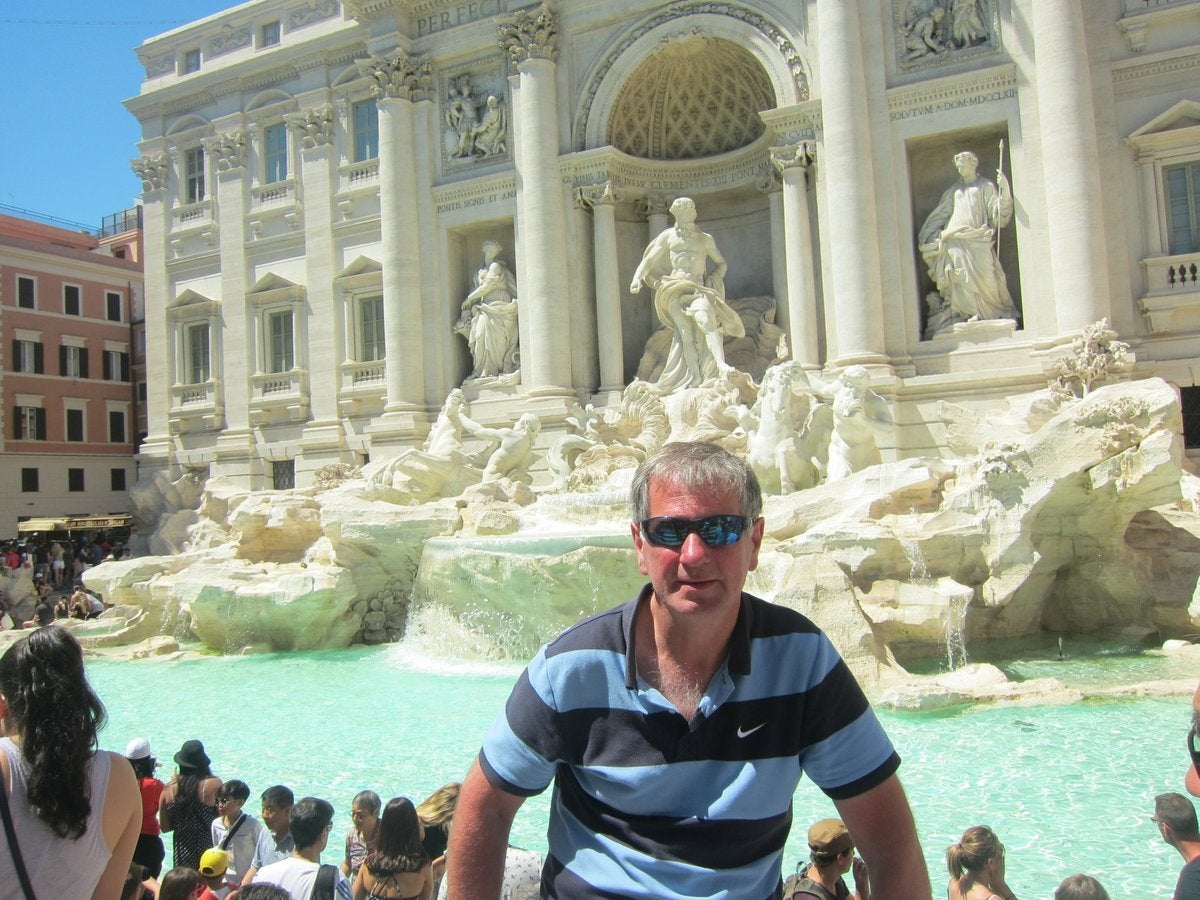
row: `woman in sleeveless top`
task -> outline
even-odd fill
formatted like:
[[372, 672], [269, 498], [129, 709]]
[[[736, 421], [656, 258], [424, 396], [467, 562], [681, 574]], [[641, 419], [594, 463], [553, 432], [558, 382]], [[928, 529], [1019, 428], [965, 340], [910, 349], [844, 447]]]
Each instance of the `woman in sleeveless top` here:
[[445, 872], [446, 864], [446, 852], [454, 813], [461, 786], [460, 782], [451, 782], [439, 788], [417, 807], [417, 814], [423, 829], [422, 845], [431, 860], [435, 897]]
[[385, 898], [389, 900], [431, 900], [433, 891], [432, 871], [429, 858], [421, 844], [421, 826], [414, 806], [409, 798], [401, 797], [390, 800], [385, 806], [376, 835], [375, 849], [369, 853], [353, 883], [352, 889], [354, 900]]
[[948, 867], [951, 878], [947, 891], [948, 900], [1017, 900], [1005, 881], [1005, 847], [990, 828], [981, 825], [968, 828], [959, 841], [948, 848], [946, 854]]
[[[80, 646], [65, 628], [51, 626], [38, 629], [9, 648], [0, 659], [0, 750], [0, 790], [4, 790], [32, 894], [38, 897], [91, 897], [95, 900], [113, 900], [120, 896], [142, 820], [139, 790], [130, 766], [118, 754], [97, 750], [97, 734], [106, 714], [86, 680]], [[0, 885], [19, 896], [23, 894], [9, 838], [0, 830]]]
[[198, 869], [200, 857], [211, 845], [211, 823], [219, 814], [216, 804], [216, 794], [222, 783], [210, 770], [210, 761], [200, 740], [188, 740], [174, 756], [179, 771], [162, 793], [159, 804], [159, 821], [162, 832], [174, 832], [173, 849], [173, 866]]

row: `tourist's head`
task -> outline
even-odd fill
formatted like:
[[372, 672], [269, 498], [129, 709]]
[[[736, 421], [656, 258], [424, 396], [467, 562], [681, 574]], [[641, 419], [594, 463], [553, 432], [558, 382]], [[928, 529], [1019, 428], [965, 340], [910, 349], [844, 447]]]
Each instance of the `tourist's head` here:
[[275, 785], [265, 790], [261, 796], [261, 813], [264, 824], [274, 833], [278, 835], [288, 831], [290, 814], [294, 803], [294, 794], [288, 787], [281, 785]]
[[696, 206], [693, 200], [687, 197], [679, 197], [670, 205], [670, 212], [677, 222], [681, 220], [689, 224], [695, 220], [696, 216]]
[[974, 152], [967, 150], [955, 154], [954, 159], [955, 166], [960, 173], [968, 177], [976, 172], [978, 165], [978, 157]]
[[362, 835], [369, 837], [373, 836], [378, 822], [381, 804], [381, 800], [377, 793], [371, 790], [364, 790], [356, 794], [352, 801], [350, 816], [357, 832]]
[[1196, 812], [1192, 803], [1187, 797], [1175, 792], [1156, 795], [1154, 821], [1159, 825], [1160, 831], [1169, 844], [1178, 841], [1200, 841]]
[[451, 782], [437, 789], [417, 807], [418, 816], [426, 826], [432, 825], [449, 826], [454, 814], [461, 786], [460, 782]]
[[175, 754], [174, 759], [181, 775], [190, 775], [204, 777], [211, 777], [210, 760], [201, 741], [197, 739], [192, 739], [184, 742], [179, 751]]
[[375, 851], [377, 860], [386, 860], [390, 866], [397, 862], [405, 863], [400, 867], [410, 870], [428, 859], [421, 842], [422, 828], [412, 801], [404, 796], [388, 800], [381, 816]]
[[163, 877], [160, 883], [158, 896], [159, 900], [192, 900], [199, 892], [201, 886], [200, 875], [196, 869], [181, 866], [169, 870]]
[[292, 806], [289, 819], [289, 830], [298, 851], [318, 845], [323, 849], [334, 814], [333, 806], [322, 798], [304, 797]]
[[139, 737], [130, 740], [127, 744], [124, 755], [128, 759], [135, 774], [139, 779], [153, 776], [157, 763], [147, 739]]
[[218, 879], [225, 875], [231, 860], [231, 854], [227, 851], [218, 847], [213, 847], [204, 851], [199, 859], [198, 870], [200, 875], [206, 879], [214, 878]]
[[292, 900], [291, 895], [288, 891], [277, 885], [264, 882], [258, 882], [242, 887], [237, 896], [241, 900]]
[[837, 868], [848, 870], [852, 862], [854, 847], [853, 840], [841, 819], [827, 818], [814, 823], [810, 828], [808, 834], [808, 843], [812, 862], [819, 868], [825, 868], [841, 863]]
[[761, 489], [753, 471], [747, 463], [716, 445], [700, 442], [677, 442], [667, 444], [639, 465], [632, 482], [630, 494], [632, 521], [637, 524], [658, 513], [651, 511], [650, 495], [652, 487], [669, 485], [691, 493], [717, 494], [732, 491], [740, 496], [739, 513], [753, 521], [761, 515], [762, 505]]
[[84, 833], [90, 812], [87, 765], [97, 745], [97, 734], [105, 718], [104, 708], [86, 680], [81, 647], [67, 629], [54, 626], [40, 628], [14, 643], [0, 658], [0, 721], [6, 734], [20, 737], [22, 755], [29, 769], [27, 793], [30, 804], [40, 818], [59, 836], [77, 838]]
[[216, 797], [217, 804], [224, 815], [239, 812], [250, 795], [249, 786], [242, 780], [232, 779], [223, 783], [218, 789]]
[[1094, 878], [1085, 874], [1075, 874], [1064, 879], [1055, 892], [1053, 900], [1110, 900], [1109, 895], [1102, 885]]
[[991, 829], [980, 824], [966, 830], [959, 841], [948, 848], [946, 854], [948, 867], [951, 877], [958, 879], [964, 872], [979, 873], [989, 866], [1002, 864], [1005, 852], [1005, 848]]

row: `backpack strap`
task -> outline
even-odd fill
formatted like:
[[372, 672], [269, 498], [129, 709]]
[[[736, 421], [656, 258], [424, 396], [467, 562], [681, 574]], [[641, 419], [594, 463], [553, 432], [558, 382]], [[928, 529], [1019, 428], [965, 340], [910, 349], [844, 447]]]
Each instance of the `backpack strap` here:
[[8, 801], [7, 792], [2, 782], [0, 782], [0, 815], [3, 819], [3, 824], [14, 865], [24, 896], [28, 900], [35, 900], [33, 888], [20, 851]]
[[334, 900], [336, 887], [337, 866], [329, 864], [321, 864], [314, 885], [311, 896], [315, 900]]
[[222, 850], [226, 850], [229, 843], [247, 818], [247, 814], [243, 813], [226, 834], [217, 847]]

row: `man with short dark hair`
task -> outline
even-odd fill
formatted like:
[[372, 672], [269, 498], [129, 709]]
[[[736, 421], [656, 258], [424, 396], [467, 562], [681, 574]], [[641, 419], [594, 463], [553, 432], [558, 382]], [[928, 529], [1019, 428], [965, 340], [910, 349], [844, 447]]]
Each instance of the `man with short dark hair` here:
[[320, 854], [327, 844], [334, 811], [332, 805], [323, 799], [306, 796], [291, 807], [289, 830], [296, 847], [289, 858], [262, 867], [253, 877], [253, 882], [274, 884], [287, 890], [294, 900], [351, 900], [350, 883], [335, 865], [320, 865]]
[[576, 624], [540, 650], [519, 680], [461, 788], [447, 857], [450, 900], [494, 900], [499, 897], [510, 825], [524, 799], [554, 784], [541, 897], [705, 898], [719, 896], [763, 900], [780, 896], [782, 851], [792, 820], [792, 797], [803, 772], [832, 798], [866, 864], [875, 900], [930, 900], [930, 884], [909, 805], [896, 774], [900, 761], [853, 676], [827, 637], [805, 616], [742, 592], [748, 572], [756, 567], [764, 530], [761, 490], [749, 465], [713, 444], [671, 443], [641, 464], [633, 480], [631, 533], [640, 571], [650, 579], [636, 599]]
[[1200, 900], [1200, 831], [1195, 810], [1190, 800], [1179, 793], [1172, 792], [1156, 795], [1154, 820], [1164, 841], [1177, 849], [1185, 861], [1176, 884], [1173, 900]]
[[294, 795], [290, 788], [282, 785], [275, 785], [265, 790], [261, 796], [261, 809], [262, 823], [265, 827], [259, 832], [252, 858], [242, 880], [243, 885], [250, 884], [259, 868], [288, 858], [296, 847], [289, 830], [290, 816], [294, 801]]

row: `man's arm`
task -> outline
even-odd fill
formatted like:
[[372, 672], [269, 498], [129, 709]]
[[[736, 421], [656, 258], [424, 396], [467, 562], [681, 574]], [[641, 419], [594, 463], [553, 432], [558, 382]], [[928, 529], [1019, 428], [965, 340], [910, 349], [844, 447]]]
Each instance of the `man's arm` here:
[[496, 788], [489, 782], [476, 760], [462, 785], [456, 807], [447, 855], [447, 881], [450, 900], [498, 900], [502, 886], [508, 839], [515, 814], [524, 801], [523, 797], [507, 793]]
[[855, 797], [834, 801], [836, 806], [868, 868], [872, 900], [931, 900], [931, 889], [929, 876], [918, 841], [914, 820], [903, 789], [897, 776], [893, 775], [879, 785]]

